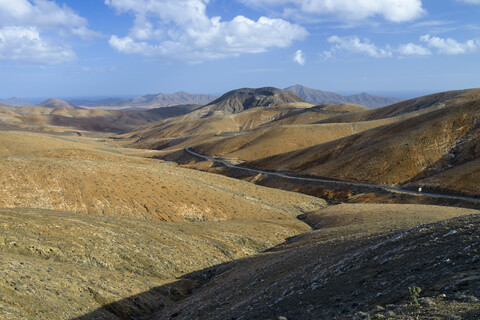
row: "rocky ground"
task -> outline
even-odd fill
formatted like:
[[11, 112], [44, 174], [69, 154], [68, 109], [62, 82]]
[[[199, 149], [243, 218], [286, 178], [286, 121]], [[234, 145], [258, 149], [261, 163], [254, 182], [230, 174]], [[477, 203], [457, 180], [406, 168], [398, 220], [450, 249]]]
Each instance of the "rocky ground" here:
[[[336, 239], [330, 240], [300, 241], [298, 246], [294, 242], [285, 248], [210, 269], [198, 277], [207, 283], [191, 295], [158, 315], [157, 319], [356, 319], [477, 319], [480, 314], [480, 276], [480, 215], [473, 215], [431, 224], [426, 224], [374, 237]], [[408, 287], [421, 287], [419, 305], [416, 305], [409, 292]], [[301, 237], [315, 237], [315, 232]]]

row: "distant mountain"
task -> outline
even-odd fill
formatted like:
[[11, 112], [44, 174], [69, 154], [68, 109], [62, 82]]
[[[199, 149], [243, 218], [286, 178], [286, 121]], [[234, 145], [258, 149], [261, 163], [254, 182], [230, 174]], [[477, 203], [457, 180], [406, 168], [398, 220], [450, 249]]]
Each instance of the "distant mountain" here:
[[138, 108], [153, 108], [166, 107], [178, 105], [205, 105], [217, 98], [217, 97], [211, 95], [193, 94], [181, 91], [171, 94], [149, 94], [144, 96], [132, 98], [112, 98], [93, 101], [87, 100], [71, 100], [70, 103], [81, 106], [96, 107], [124, 107], [128, 106]]
[[62, 100], [56, 99], [49, 99], [38, 105], [38, 106], [42, 107], [60, 109], [82, 109], [68, 102]]
[[122, 106], [128, 103], [131, 99], [123, 98], [108, 98], [106, 99], [94, 100], [80, 99], [68, 100], [68, 102], [74, 105], [81, 106], [95, 107], [96, 106], [104, 106], [109, 107]]
[[284, 89], [295, 93], [302, 98], [309, 102], [316, 104], [331, 104], [350, 103], [362, 105], [373, 108], [384, 107], [382, 106], [390, 105], [402, 101], [402, 99], [390, 97], [386, 97], [371, 95], [364, 93], [348, 96], [344, 96], [336, 93], [313, 89], [298, 84]]
[[267, 107], [273, 105], [278, 105], [282, 104], [300, 102], [304, 103], [305, 101], [297, 95], [288, 90], [284, 90], [272, 87], [265, 87], [256, 89], [250, 88], [245, 88], [229, 91], [203, 108], [211, 112], [222, 112], [226, 114], [238, 113], [251, 108], [260, 107]]
[[13, 98], [5, 99], [0, 99], [0, 104], [4, 104], [3, 105], [16, 107], [23, 106], [31, 106], [32, 104], [32, 103], [24, 99], [19, 98], [15, 97], [11, 97]]

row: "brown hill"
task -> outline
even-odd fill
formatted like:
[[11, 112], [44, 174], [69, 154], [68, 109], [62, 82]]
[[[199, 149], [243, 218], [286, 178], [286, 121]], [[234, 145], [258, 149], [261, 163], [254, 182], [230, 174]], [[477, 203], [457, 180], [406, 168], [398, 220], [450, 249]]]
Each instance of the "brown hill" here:
[[192, 105], [169, 107], [140, 111], [112, 111], [95, 109], [91, 110], [63, 109], [40, 107], [0, 107], [0, 124], [7, 124], [22, 129], [58, 132], [72, 130], [81, 130], [107, 132], [124, 132], [132, 130], [144, 125], [164, 119], [179, 116], [190, 112], [199, 107]]
[[194, 146], [194, 149], [203, 154], [250, 161], [270, 156], [304, 148], [335, 140], [385, 124], [385, 120], [373, 121], [350, 124], [318, 124], [284, 125], [270, 126], [266, 128], [261, 127], [253, 131], [243, 133]]
[[195, 220], [226, 220], [230, 219], [291, 217], [325, 204], [323, 200], [288, 192], [261, 187], [227, 178], [177, 167], [171, 164], [124, 154], [130, 150], [115, 146], [108, 142], [96, 141], [90, 138], [53, 136], [44, 134], [20, 132], [2, 132], [0, 139], [1, 160], [0, 171], [0, 207], [7, 208], [23, 207], [45, 209], [64, 210], [88, 214], [170, 221]]
[[78, 109], [80, 108], [68, 102], [62, 100], [50, 98], [37, 106], [48, 108], [70, 109]]
[[[362, 106], [346, 104], [342, 105], [329, 105], [315, 106], [305, 103], [297, 102], [265, 108], [255, 108], [246, 110], [240, 113], [227, 115], [214, 115], [204, 118], [197, 119], [189, 114], [183, 117], [168, 119], [137, 131], [133, 136], [136, 140], [131, 146], [135, 147], [162, 150], [177, 150], [191, 146], [208, 145], [202, 148], [207, 154], [218, 155], [226, 155], [242, 148], [244, 144], [254, 139], [268, 143], [268, 138], [274, 136], [276, 140], [287, 139], [286, 148], [276, 149], [258, 145], [266, 152], [259, 154], [245, 150], [244, 155], [231, 155], [244, 160], [252, 160], [264, 156], [280, 153], [300, 148], [291, 141], [300, 135], [293, 128], [287, 132], [277, 129], [278, 133], [294, 133], [290, 136], [282, 134], [277, 136], [273, 133], [263, 139], [261, 137], [263, 132], [275, 131], [274, 127], [280, 128], [281, 125], [302, 124], [314, 123], [334, 116], [352, 112], [357, 112], [368, 109]], [[312, 145], [312, 141], [327, 141], [327, 137], [323, 137], [319, 135], [314, 136], [314, 132], [308, 132], [307, 138], [299, 140], [310, 141], [302, 146]], [[350, 127], [354, 132], [366, 126], [361, 124], [350, 126], [341, 126], [345, 128]], [[344, 134], [338, 133], [335, 138], [343, 137], [346, 129], [338, 129]], [[219, 148], [215, 150], [209, 150], [209, 145]], [[301, 130], [303, 135], [306, 130]]]
[[290, 114], [295, 115], [303, 110], [307, 110], [313, 105], [302, 103], [296, 103], [281, 105], [265, 109], [261, 108], [253, 108], [240, 113], [227, 115], [214, 115], [204, 118], [191, 117], [196, 111], [181, 117], [164, 120], [138, 130], [131, 136], [136, 141], [131, 145], [139, 148], [158, 149], [173, 148], [177, 149], [199, 144], [220, 139], [225, 136], [231, 136], [238, 132], [255, 129], [255, 128], [275, 122], [280, 119], [286, 119]]
[[[360, 181], [383, 184], [398, 184], [417, 181], [426, 178], [476, 159], [479, 155], [478, 122], [480, 118], [480, 100], [474, 100], [464, 103], [452, 104], [418, 116], [362, 132], [334, 141], [252, 162], [246, 165], [275, 170], [280, 169], [336, 179]], [[471, 190], [480, 182], [475, 179], [476, 175], [471, 175], [471, 179], [465, 180], [462, 186]], [[473, 168], [473, 166], [463, 166], [462, 169]]]

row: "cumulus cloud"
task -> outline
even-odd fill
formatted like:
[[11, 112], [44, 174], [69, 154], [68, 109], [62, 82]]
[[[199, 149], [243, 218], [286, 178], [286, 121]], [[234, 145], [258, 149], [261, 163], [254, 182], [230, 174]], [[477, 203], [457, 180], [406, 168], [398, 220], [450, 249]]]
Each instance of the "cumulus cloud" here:
[[332, 57], [335, 53], [340, 52], [347, 52], [361, 54], [376, 58], [383, 58], [392, 56], [392, 51], [388, 47], [384, 49], [378, 47], [367, 39], [362, 40], [357, 37], [345, 37], [331, 36], [328, 40], [329, 43], [333, 43], [334, 45], [330, 50], [324, 51], [323, 55], [326, 59]]
[[461, 43], [453, 39], [449, 38], [444, 39], [444, 38], [437, 37], [427, 34], [420, 37], [421, 41], [426, 43], [430, 48], [436, 49], [438, 53], [451, 55], [455, 55], [469, 53], [476, 51], [480, 46], [480, 41], [476, 40], [469, 40], [463, 43]]
[[243, 16], [238, 16], [230, 21], [222, 21], [220, 17], [209, 17], [206, 12], [206, 7], [210, 0], [105, 0], [105, 3], [120, 13], [132, 12], [135, 17], [134, 24], [127, 36], [112, 35], [109, 42], [114, 49], [125, 53], [140, 54], [152, 58], [160, 58], [172, 60], [185, 60], [191, 62], [198, 62], [248, 53], [255, 53], [264, 52], [273, 47], [288, 47], [296, 40], [304, 39], [308, 33], [304, 27], [284, 20], [261, 17], [255, 21]]
[[407, 43], [409, 44], [401, 45], [399, 48], [398, 52], [403, 55], [432, 55], [431, 51], [427, 48], [423, 46], [414, 44], [412, 43]]
[[0, 59], [48, 64], [59, 63], [75, 59], [76, 55], [68, 45], [64, 43], [67, 36], [77, 36], [83, 39], [94, 37], [99, 35], [88, 28], [88, 23], [86, 19], [78, 15], [66, 5], [58, 6], [54, 1], [42, 0], [0, 0]]
[[422, 0], [404, 0], [400, 1], [396, 0], [328, 0], [239, 0], [248, 5], [272, 9], [279, 8], [283, 9], [285, 15], [301, 17], [304, 16], [318, 16], [333, 15], [345, 20], [360, 20], [376, 16], [380, 16], [387, 20], [394, 22], [401, 22], [410, 21], [422, 16], [425, 12], [422, 6]]
[[305, 54], [304, 54], [302, 50], [297, 50], [294, 55], [293, 57], [293, 61], [303, 66], [305, 64], [306, 60]]
[[70, 61], [76, 58], [75, 54], [69, 47], [54, 43], [47, 39], [41, 38], [38, 31], [35, 27], [7, 27], [0, 29], [0, 60], [6, 60], [26, 62], [42, 63], [55, 64]]

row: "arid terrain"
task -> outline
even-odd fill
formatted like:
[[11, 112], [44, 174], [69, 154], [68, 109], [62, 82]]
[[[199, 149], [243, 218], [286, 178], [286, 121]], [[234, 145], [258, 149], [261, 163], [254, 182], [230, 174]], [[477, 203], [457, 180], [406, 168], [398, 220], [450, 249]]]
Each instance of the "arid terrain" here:
[[[207, 104], [174, 106], [145, 110], [75, 109], [75, 105], [53, 99], [42, 107], [0, 107], [0, 319], [406, 319], [480, 319], [480, 202], [461, 202], [456, 196], [480, 197], [479, 155], [480, 89], [439, 93], [373, 109], [352, 103], [312, 105], [290, 91], [268, 88], [234, 90]], [[448, 201], [435, 201], [420, 192], [412, 195], [359, 185], [338, 187], [334, 180], [445, 193], [454, 197]], [[328, 182], [294, 180], [298, 177], [326, 178]], [[269, 175], [268, 171], [290, 175], [285, 178]], [[242, 171], [242, 167], [263, 170], [256, 173]], [[168, 97], [143, 97], [166, 102]], [[408, 290], [420, 287], [418, 296]], [[194, 156], [189, 149], [206, 157]], [[223, 162], [207, 160], [221, 157]]]

